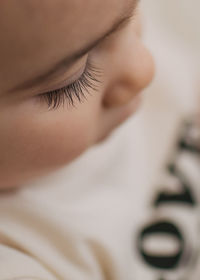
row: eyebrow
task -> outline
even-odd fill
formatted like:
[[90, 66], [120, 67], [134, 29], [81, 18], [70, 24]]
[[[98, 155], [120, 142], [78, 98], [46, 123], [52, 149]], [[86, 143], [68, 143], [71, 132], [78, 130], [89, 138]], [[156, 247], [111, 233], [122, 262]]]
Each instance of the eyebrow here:
[[11, 90], [12, 92], [18, 90], [24, 90], [38, 85], [49, 77], [63, 68], [67, 68], [66, 69], [94, 48], [102, 41], [129, 23], [130, 19], [135, 15], [135, 11], [139, 0], [131, 0], [129, 6], [125, 12], [120, 15], [120, 16], [114, 23], [108, 31], [101, 36], [95, 40], [91, 42], [74, 53], [71, 54], [61, 60], [51, 67], [51, 69], [46, 72], [41, 74], [34, 78], [24, 82], [13, 89]]

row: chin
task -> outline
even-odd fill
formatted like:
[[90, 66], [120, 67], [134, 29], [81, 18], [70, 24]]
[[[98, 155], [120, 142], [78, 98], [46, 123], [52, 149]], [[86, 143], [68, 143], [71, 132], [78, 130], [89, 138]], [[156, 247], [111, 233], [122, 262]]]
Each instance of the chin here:
[[100, 144], [104, 142], [109, 138], [110, 138], [112, 133], [110, 132], [108, 133], [107, 133], [102, 136], [97, 140], [95, 144]]

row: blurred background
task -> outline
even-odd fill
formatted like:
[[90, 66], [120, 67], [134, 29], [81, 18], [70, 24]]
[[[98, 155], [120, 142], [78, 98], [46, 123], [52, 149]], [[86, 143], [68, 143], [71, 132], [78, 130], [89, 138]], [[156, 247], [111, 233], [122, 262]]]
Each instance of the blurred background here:
[[145, 92], [145, 97], [144, 114], [146, 114], [147, 124], [145, 129], [147, 136], [150, 151], [149, 157], [151, 165], [159, 167], [162, 163], [162, 160], [167, 158], [170, 149], [177, 136], [180, 121], [200, 111], [200, 35], [199, 33], [200, 19], [199, 13], [200, 9], [200, 0], [143, 0], [141, 3], [141, 12], [142, 16], [144, 40], [146, 44], [151, 51], [155, 59], [156, 71], [156, 76], [151, 86]]
[[[174, 83], [181, 82], [183, 81], [185, 94], [184, 95], [185, 108], [194, 101], [198, 100], [198, 92], [200, 87], [200, 83], [199, 79], [200, 75], [200, 36], [199, 32], [200, 20], [199, 14], [200, 6], [200, 2], [197, 0], [190, 1], [186, 0], [145, 0], [141, 2], [144, 26], [144, 35], [146, 42], [152, 51], [156, 61], [157, 70], [164, 67], [168, 77], [174, 72]], [[171, 83], [173, 83], [173, 77], [171, 77]], [[193, 109], [188, 107], [187, 110], [191, 110]]]
[[199, 34], [200, 18], [199, 14], [200, 8], [200, 0], [194, 0], [190, 1], [186, 0], [145, 0], [141, 2], [142, 8], [144, 14], [146, 18], [151, 18], [152, 23], [156, 25], [159, 28], [173, 40], [182, 46], [183, 50], [190, 52], [190, 56], [194, 59], [194, 65], [199, 73], [200, 57], [200, 32]]
[[[145, 139], [148, 147], [145, 151], [143, 161], [148, 163], [146, 169], [141, 168], [143, 174], [148, 174], [148, 182], [145, 186], [143, 195], [144, 205], [137, 213], [141, 213], [138, 221], [139, 229], [142, 220], [144, 225], [143, 230], [147, 232], [151, 225], [155, 225], [159, 221], [169, 221], [179, 228], [184, 240], [184, 247], [181, 258], [176, 266], [166, 269], [160, 269], [159, 257], [153, 265], [149, 258], [141, 258], [134, 268], [138, 272], [135, 279], [162, 280], [180, 280], [185, 279], [196, 280], [200, 278], [200, 222], [199, 204], [200, 200], [200, 168], [199, 153], [192, 157], [191, 153], [181, 153], [177, 145], [180, 134], [181, 123], [185, 120], [193, 119], [194, 115], [200, 110], [200, 34], [199, 30], [200, 24], [200, 0], [142, 0], [141, 7], [144, 36], [144, 41], [154, 56], [156, 68], [156, 76], [150, 87], [146, 89], [142, 113], [145, 119], [143, 140]], [[148, 256], [169, 256], [179, 252], [180, 248], [176, 238], [171, 238], [170, 234], [154, 234], [150, 233], [144, 244]], [[172, 175], [167, 167], [169, 162], [175, 165], [178, 171], [187, 183], [188, 190], [194, 195], [196, 203], [193, 208], [187, 204], [174, 202], [164, 204], [160, 207], [156, 207], [152, 199], [158, 198], [160, 194], [176, 194], [183, 190], [183, 186], [173, 173]], [[141, 190], [137, 190], [137, 197], [141, 197]], [[138, 180], [138, 186], [142, 183]], [[140, 147], [140, 151], [145, 149]], [[137, 171], [141, 176], [141, 171]]]

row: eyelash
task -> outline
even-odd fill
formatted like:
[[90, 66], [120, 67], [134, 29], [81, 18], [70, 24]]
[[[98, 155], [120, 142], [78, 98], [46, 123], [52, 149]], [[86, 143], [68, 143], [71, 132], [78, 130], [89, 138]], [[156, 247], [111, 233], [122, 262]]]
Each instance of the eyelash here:
[[100, 82], [98, 78], [100, 75], [100, 70], [90, 62], [87, 62], [87, 64], [83, 73], [79, 79], [69, 85], [66, 86], [59, 89], [54, 90], [43, 93], [38, 96], [42, 102], [46, 102], [49, 110], [53, 110], [57, 109], [62, 105], [64, 106], [66, 102], [71, 108], [71, 106], [76, 107], [75, 104], [75, 99], [79, 101], [81, 103], [86, 99], [87, 101], [87, 95], [86, 97], [85, 92], [90, 95], [89, 89], [93, 89], [93, 90], [97, 91], [97, 86]]

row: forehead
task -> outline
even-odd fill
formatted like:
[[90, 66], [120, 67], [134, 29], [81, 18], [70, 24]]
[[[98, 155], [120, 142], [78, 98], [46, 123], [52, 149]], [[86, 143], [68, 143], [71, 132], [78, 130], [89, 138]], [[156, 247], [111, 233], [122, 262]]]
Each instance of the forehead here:
[[[17, 70], [19, 75], [24, 74], [32, 76], [35, 68], [37, 72], [38, 61], [42, 59], [43, 65], [48, 66], [48, 63], [53, 63], [75, 50], [100, 34], [110, 26], [113, 20], [123, 12], [126, 6], [130, 4], [130, 0], [39, 0], [1, 0], [0, 5], [0, 34], [1, 38], [0, 55], [1, 67], [3, 67], [5, 75], [13, 71]], [[32, 66], [30, 70], [30, 61]]]
[[6, 38], [4, 39], [12, 39], [18, 38], [15, 43], [20, 40], [22, 42], [27, 41], [27, 39], [35, 39], [40, 43], [46, 40], [53, 39], [60, 41], [61, 36], [69, 36], [70, 40], [66, 40], [72, 48], [77, 35], [79, 42], [83, 40], [88, 41], [87, 37], [91, 37], [97, 33], [109, 24], [114, 16], [123, 11], [123, 7], [127, 1], [121, 0], [43, 0], [3, 0], [0, 4], [0, 31]]

